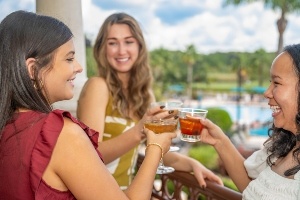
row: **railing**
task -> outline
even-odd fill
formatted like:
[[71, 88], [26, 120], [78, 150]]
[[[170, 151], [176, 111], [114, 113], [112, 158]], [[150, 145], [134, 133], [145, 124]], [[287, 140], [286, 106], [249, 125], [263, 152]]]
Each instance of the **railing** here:
[[[177, 171], [169, 174], [160, 175], [158, 176], [161, 181], [161, 185], [159, 188], [153, 187], [152, 195], [153, 199], [162, 200], [185, 200], [183, 199], [192, 200], [204, 199], [207, 200], [241, 200], [242, 198], [241, 193], [235, 191], [229, 188], [221, 186], [213, 182], [207, 181], [207, 186], [204, 190], [200, 187], [195, 177], [191, 174], [187, 172]], [[144, 158], [144, 156], [140, 154], [137, 163], [137, 167], [140, 166]], [[172, 191], [167, 187], [171, 185]]]

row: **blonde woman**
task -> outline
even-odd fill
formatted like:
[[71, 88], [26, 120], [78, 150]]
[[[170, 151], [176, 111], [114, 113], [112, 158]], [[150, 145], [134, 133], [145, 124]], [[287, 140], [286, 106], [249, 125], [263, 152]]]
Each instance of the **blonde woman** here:
[[[143, 117], [151, 102], [156, 101], [151, 88], [152, 78], [148, 53], [142, 31], [137, 21], [131, 16], [125, 13], [116, 13], [109, 16], [104, 22], [99, 31], [94, 47], [94, 56], [96, 60], [99, 71], [99, 77], [93, 77], [88, 80], [83, 88], [79, 99], [77, 111], [77, 117], [92, 128], [102, 133], [99, 142], [99, 150], [102, 152], [104, 161], [119, 184], [121, 188], [125, 188], [131, 183], [137, 157], [137, 149], [143, 138], [143, 134], [139, 131], [143, 128]], [[206, 186], [205, 179], [209, 179], [222, 185], [222, 180], [196, 160], [178, 153], [168, 152], [164, 157], [164, 163], [178, 170], [193, 172], [202, 188]]]

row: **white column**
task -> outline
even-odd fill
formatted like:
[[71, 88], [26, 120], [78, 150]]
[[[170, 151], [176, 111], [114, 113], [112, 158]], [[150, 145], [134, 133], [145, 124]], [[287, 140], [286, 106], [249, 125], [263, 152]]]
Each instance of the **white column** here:
[[83, 72], [77, 75], [75, 82], [74, 96], [72, 100], [58, 102], [54, 104], [54, 108], [57, 108], [70, 111], [75, 116], [77, 106], [77, 102], [79, 95], [84, 83], [87, 79], [86, 70], [86, 56], [85, 39], [83, 30], [82, 9], [81, 0], [36, 0], [36, 13], [54, 17], [64, 22], [71, 30], [74, 36], [74, 42], [76, 54], [76, 58], [83, 68]]

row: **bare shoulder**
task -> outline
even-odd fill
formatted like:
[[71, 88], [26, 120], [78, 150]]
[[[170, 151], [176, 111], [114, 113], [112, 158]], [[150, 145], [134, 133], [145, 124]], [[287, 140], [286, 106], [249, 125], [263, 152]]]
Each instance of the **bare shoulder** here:
[[85, 105], [93, 103], [94, 100], [97, 105], [98, 103], [100, 98], [102, 101], [108, 99], [109, 93], [109, 91], [106, 82], [103, 78], [99, 77], [90, 77], [86, 82], [83, 87], [79, 97], [78, 105], [80, 108], [81, 104], [80, 106], [81, 103]]
[[[104, 79], [100, 77], [93, 77], [88, 79], [81, 91], [77, 104], [77, 108], [76, 113], [78, 118], [83, 122], [89, 126], [101, 132], [102, 129], [99, 129], [100, 124], [99, 123], [100, 119], [101, 113], [105, 113], [105, 109], [107, 104], [109, 100], [109, 92], [105, 79]], [[97, 126], [98, 123], [99, 125]]]
[[84, 131], [78, 124], [74, 123], [71, 119], [64, 117], [64, 124], [62, 129], [60, 133], [54, 149], [53, 152], [51, 160], [49, 166], [47, 167], [54, 170], [52, 171], [56, 171], [61, 170], [61, 163], [64, 162], [66, 167], [68, 163], [72, 164], [82, 152], [85, 152], [82, 150], [90, 149], [90, 151], [94, 151], [95, 150], [90, 140], [87, 135]]
[[70, 119], [68, 118], [64, 118], [64, 125], [61, 131], [59, 139], [63, 142], [70, 143], [71, 140], [73, 144], [80, 144], [77, 142], [80, 142], [82, 144], [86, 143], [89, 144], [91, 143], [88, 137], [84, 131], [79, 125], [75, 123]]
[[[82, 154], [84, 154], [84, 152], [95, 153], [96, 153], [95, 149], [90, 139], [83, 129], [77, 124], [72, 121], [72, 120], [68, 118], [64, 118], [64, 124], [60, 134], [57, 141], [55, 148], [55, 154], [60, 161], [64, 160], [67, 157], [74, 161], [76, 159]], [[83, 151], [84, 148], [87, 151]], [[64, 161], [67, 162], [67, 160]]]
[[88, 79], [84, 85], [83, 89], [82, 90], [82, 91], [93, 90], [108, 90], [107, 87], [106, 80], [101, 77], [92, 77]]

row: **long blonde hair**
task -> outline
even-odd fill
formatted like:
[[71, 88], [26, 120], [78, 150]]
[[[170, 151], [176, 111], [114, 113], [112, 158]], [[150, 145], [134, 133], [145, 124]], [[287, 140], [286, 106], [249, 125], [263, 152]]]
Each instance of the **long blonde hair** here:
[[[150, 92], [152, 84], [152, 76], [149, 64], [149, 55], [143, 35], [142, 31], [138, 23], [134, 18], [129, 15], [125, 13], [116, 13], [109, 16], [104, 22], [100, 29], [94, 45], [94, 57], [97, 63], [98, 68], [99, 72], [99, 76], [105, 78], [109, 90], [113, 98], [113, 108], [118, 110], [124, 117], [129, 118], [129, 106], [132, 112], [133, 110], [133, 115], [142, 118], [147, 108], [150, 104], [152, 97]], [[109, 63], [106, 57], [106, 42], [108, 35], [108, 29], [114, 24], [124, 24], [128, 25], [133, 36], [137, 40], [139, 44], [139, 54], [137, 59], [130, 71], [130, 77], [128, 85], [128, 95], [126, 96], [122, 90], [122, 83], [118, 76], [116, 71]]]

